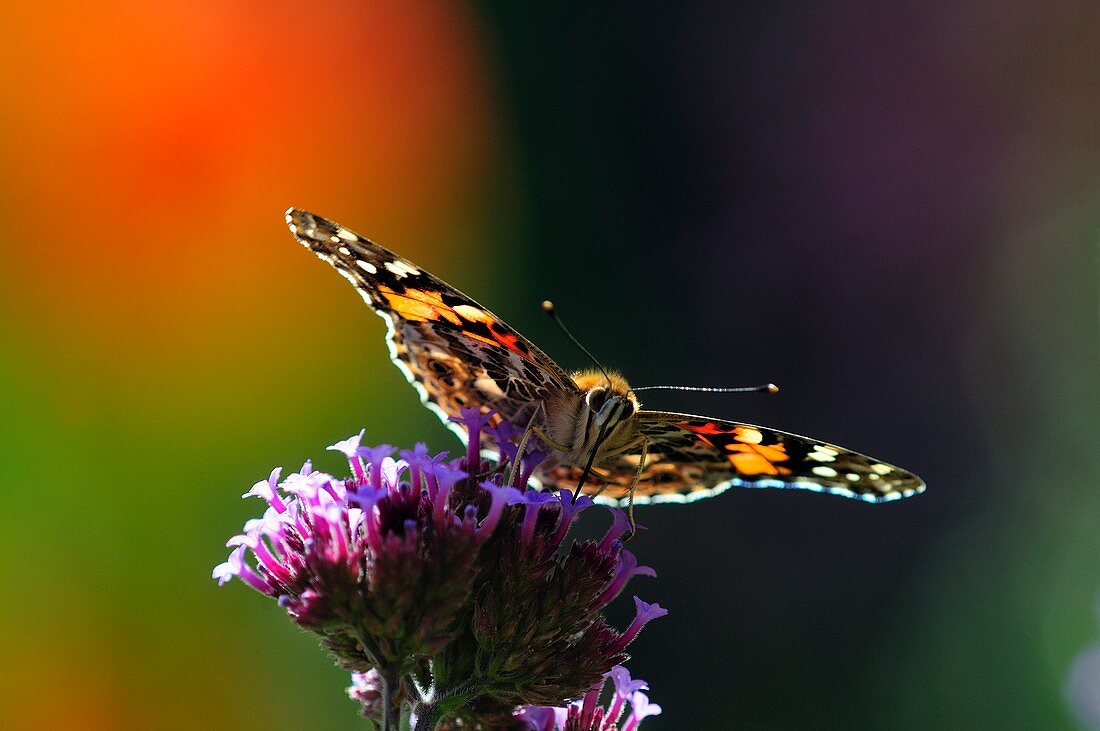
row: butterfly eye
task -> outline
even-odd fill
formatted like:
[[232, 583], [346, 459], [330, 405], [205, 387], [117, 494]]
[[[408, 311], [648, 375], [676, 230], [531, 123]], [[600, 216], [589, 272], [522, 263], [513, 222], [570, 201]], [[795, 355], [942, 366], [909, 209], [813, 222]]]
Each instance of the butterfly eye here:
[[608, 397], [607, 389], [603, 387], [597, 387], [590, 390], [586, 397], [586, 402], [590, 410], [598, 412], [606, 402]]

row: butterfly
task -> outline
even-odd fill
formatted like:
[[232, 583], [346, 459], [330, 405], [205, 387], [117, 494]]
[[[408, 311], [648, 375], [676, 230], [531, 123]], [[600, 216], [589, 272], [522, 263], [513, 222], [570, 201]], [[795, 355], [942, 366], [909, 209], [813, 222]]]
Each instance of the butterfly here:
[[285, 218], [296, 239], [345, 277], [387, 325], [390, 354], [428, 408], [465, 441], [464, 428], [453, 419], [470, 406], [491, 414], [491, 425], [504, 421], [537, 434], [551, 456], [537, 468], [534, 477], [544, 486], [578, 486], [612, 505], [691, 501], [716, 495], [730, 488], [796, 488], [876, 502], [896, 500], [923, 492], [925, 484], [910, 472], [841, 447], [778, 430], [710, 417], [643, 409], [624, 377], [598, 369], [567, 373], [544, 352], [474, 300], [400, 256], [334, 222], [292, 207]]

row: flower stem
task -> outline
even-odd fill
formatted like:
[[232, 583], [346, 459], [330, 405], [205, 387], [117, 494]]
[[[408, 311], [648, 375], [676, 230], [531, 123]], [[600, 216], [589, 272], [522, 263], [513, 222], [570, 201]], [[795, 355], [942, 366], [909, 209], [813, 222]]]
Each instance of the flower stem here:
[[391, 673], [381, 673], [382, 691], [383, 731], [398, 731], [400, 727], [400, 709], [397, 703], [395, 703], [395, 687], [398, 683], [395, 675]]

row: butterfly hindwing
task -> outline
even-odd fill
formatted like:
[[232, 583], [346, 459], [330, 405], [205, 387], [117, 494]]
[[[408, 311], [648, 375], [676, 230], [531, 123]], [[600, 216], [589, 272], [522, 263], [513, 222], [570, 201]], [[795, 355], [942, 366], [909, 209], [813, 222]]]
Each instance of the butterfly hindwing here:
[[[648, 455], [635, 490], [634, 502], [688, 502], [714, 495], [732, 487], [808, 489], [877, 503], [908, 497], [924, 490], [924, 482], [909, 472], [832, 444], [764, 427], [680, 413], [643, 411], [638, 414], [639, 431], [648, 444]], [[641, 457], [641, 449], [621, 456], [615, 464], [598, 471], [596, 478], [603, 482], [600, 498], [609, 503], [625, 503], [630, 485]], [[568, 483], [579, 478], [579, 468], [559, 466], [540, 476], [545, 483]]]
[[287, 221], [298, 240], [349, 280], [373, 309], [387, 322], [391, 357], [419, 393], [423, 402], [464, 439], [466, 435], [447, 418], [459, 416], [462, 406], [497, 410], [495, 420], [504, 419], [520, 425], [526, 424], [537, 405], [556, 394], [577, 392], [574, 382], [548, 356], [477, 302], [396, 254], [324, 218], [292, 208], [286, 214]]

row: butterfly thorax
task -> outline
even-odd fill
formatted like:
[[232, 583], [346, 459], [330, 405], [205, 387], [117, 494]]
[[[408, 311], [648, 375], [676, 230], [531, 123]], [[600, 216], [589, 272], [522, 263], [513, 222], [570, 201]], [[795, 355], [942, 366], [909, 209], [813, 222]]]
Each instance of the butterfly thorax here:
[[586, 370], [571, 374], [580, 392], [546, 401], [546, 412], [548, 436], [568, 451], [555, 455], [560, 462], [581, 465], [587, 462], [595, 450], [594, 464], [598, 466], [617, 457], [637, 444], [639, 439], [636, 418], [640, 406], [628, 383], [617, 373], [605, 374], [598, 370]]

